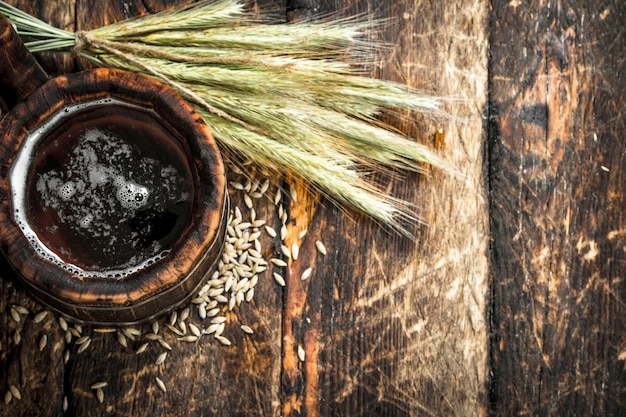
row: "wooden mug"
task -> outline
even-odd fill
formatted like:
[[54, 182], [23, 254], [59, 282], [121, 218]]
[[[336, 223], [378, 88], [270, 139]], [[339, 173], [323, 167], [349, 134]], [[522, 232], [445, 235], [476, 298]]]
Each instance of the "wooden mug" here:
[[185, 302], [215, 269], [222, 251], [229, 208], [224, 166], [214, 139], [201, 117], [180, 97], [160, 82], [129, 72], [102, 68], [49, 79], [26, 48], [8, 20], [0, 15], [0, 95], [9, 111], [0, 122], [0, 248], [32, 293], [48, 306], [80, 322], [125, 325], [149, 320]]

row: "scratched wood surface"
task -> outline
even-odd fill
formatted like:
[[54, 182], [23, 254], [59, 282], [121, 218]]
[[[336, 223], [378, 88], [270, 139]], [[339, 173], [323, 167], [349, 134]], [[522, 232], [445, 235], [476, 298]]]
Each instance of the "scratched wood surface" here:
[[624, 211], [626, 178], [624, 173], [625, 151], [624, 75], [626, 66], [623, 56], [626, 41], [622, 23], [626, 13], [623, 3], [609, 2], [552, 1], [519, 2], [495, 1], [491, 18], [491, 39], [489, 153], [490, 210], [493, 242], [492, 263], [492, 354], [491, 409], [495, 415], [625, 415], [626, 397], [624, 297], [626, 285], [622, 278], [625, 258]]
[[[5, 264], [2, 268], [0, 307], [0, 395], [15, 385], [23, 397], [1, 405], [0, 416], [62, 415], [63, 397], [68, 397], [68, 415], [186, 415], [393, 416], [418, 415], [624, 415], [626, 411], [624, 288], [620, 275], [624, 262], [624, 129], [624, 7], [616, 2], [460, 0], [454, 2], [349, 0], [262, 0], [250, 7], [273, 15], [277, 21], [292, 21], [330, 12], [384, 20], [376, 36], [388, 44], [367, 69], [372, 76], [396, 80], [462, 100], [451, 100], [447, 110], [456, 117], [442, 125], [413, 116], [389, 121], [423, 143], [431, 143], [438, 127], [446, 129], [444, 155], [454, 161], [465, 176], [456, 179], [435, 171], [428, 179], [411, 174], [387, 186], [389, 192], [416, 204], [428, 226], [418, 226], [416, 243], [393, 235], [362, 219], [351, 219], [317, 196], [309, 197], [298, 187], [298, 201], [285, 197], [282, 204], [289, 213], [287, 246], [295, 241], [300, 230], [307, 229], [298, 260], [279, 271], [288, 279], [284, 290], [273, 283], [270, 273], [262, 276], [253, 303], [237, 309], [225, 334], [234, 342], [228, 348], [208, 339], [196, 344], [176, 344], [163, 365], [155, 366], [156, 349], [136, 356], [137, 341], [124, 349], [111, 334], [95, 334], [90, 349], [78, 354], [78, 346], [67, 343], [53, 315], [36, 325], [31, 318], [42, 308], [28, 296]], [[173, 5], [180, 1], [61, 1], [44, 6], [36, 0], [12, 1], [30, 13], [67, 29], [87, 29]], [[69, 57], [47, 54], [38, 57], [49, 74], [77, 71], [82, 65]], [[277, 228], [280, 224], [273, 201], [259, 203], [258, 214]], [[17, 324], [8, 314], [12, 304], [22, 304], [32, 312]], [[98, 380], [108, 381], [102, 405], [89, 385]], [[255, 327], [251, 338], [237, 331], [240, 322]], [[314, 250], [318, 238], [329, 248], [324, 258]], [[314, 267], [313, 276], [303, 283], [299, 277], [307, 267]], [[156, 375], [167, 383], [167, 393], [156, 388]], [[45, 333], [49, 339], [41, 353], [36, 345]], [[277, 242], [266, 238], [266, 246], [277, 255]], [[240, 194], [233, 192], [233, 204], [244, 207]], [[307, 354], [304, 363], [297, 358], [298, 346]]]

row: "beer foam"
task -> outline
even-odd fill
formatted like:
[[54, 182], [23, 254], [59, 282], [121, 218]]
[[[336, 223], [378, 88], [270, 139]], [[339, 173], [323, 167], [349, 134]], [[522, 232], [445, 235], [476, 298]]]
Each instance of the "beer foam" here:
[[137, 210], [147, 205], [150, 193], [149, 189], [146, 187], [128, 180], [117, 187], [116, 198], [125, 209]]
[[[50, 233], [56, 233], [57, 227], [82, 236], [91, 236], [105, 255], [114, 256], [120, 246], [137, 248], [136, 253], [121, 260], [118, 266], [102, 268], [95, 266], [80, 267], [62, 258], [41, 240], [29, 222], [27, 214], [27, 194], [26, 185], [30, 167], [36, 155], [37, 148], [48, 132], [65, 118], [77, 111], [115, 101], [116, 106], [135, 107], [122, 102], [107, 99], [86, 104], [71, 106], [56, 114], [41, 128], [31, 133], [19, 151], [11, 169], [10, 179], [14, 208], [14, 217], [22, 232], [40, 256], [79, 276], [119, 278], [132, 274], [160, 260], [169, 253], [169, 249], [163, 249], [158, 241], [160, 230], [154, 231], [155, 223], [167, 218], [167, 205], [175, 201], [191, 201], [190, 193], [186, 189], [176, 168], [139, 154], [132, 146], [111, 134], [103, 128], [91, 128], [82, 132], [73, 149], [68, 149], [68, 158], [62, 167], [55, 167], [37, 175], [34, 189], [42, 207], [54, 213], [59, 223], [47, 227]], [[131, 224], [131, 233], [123, 232], [118, 228], [123, 224]]]

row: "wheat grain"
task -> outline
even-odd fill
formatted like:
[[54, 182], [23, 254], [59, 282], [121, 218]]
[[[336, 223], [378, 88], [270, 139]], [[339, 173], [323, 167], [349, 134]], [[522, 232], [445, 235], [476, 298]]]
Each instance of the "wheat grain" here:
[[10, 313], [11, 317], [16, 323], [20, 323], [21, 321], [21, 317], [18, 311], [13, 307], [10, 308]]
[[40, 351], [43, 351], [45, 349], [48, 340], [47, 335], [43, 334], [39, 340], [38, 347]]
[[102, 403], [104, 402], [104, 392], [101, 388], [97, 388], [99, 389], [96, 389], [96, 397], [99, 402]]
[[[92, 339], [90, 338], [80, 345], [77, 351], [79, 354], [87, 350], [91, 343]], [[67, 352], [67, 358], [69, 361], [69, 350], [65, 352]], [[67, 362], [66, 360], [65, 362]]]
[[302, 281], [306, 280], [311, 276], [313, 269], [314, 268], [310, 267], [306, 269], [305, 269], [301, 275], [301, 279]]
[[22, 315], [26, 315], [30, 314], [29, 310], [21, 305], [17, 304], [13, 306], [16, 311], [20, 314]]
[[317, 249], [320, 254], [325, 255], [327, 254], [327, 250], [323, 242], [322, 242], [318, 240], [315, 243]]
[[285, 280], [284, 279], [281, 275], [277, 273], [273, 273], [273, 277], [274, 279], [279, 285], [284, 287], [286, 284]]
[[23, 399], [22, 398], [21, 393], [18, 388], [14, 385], [10, 385], [9, 388], [10, 391], [13, 397], [19, 400]]
[[167, 357], [168, 353], [169, 352], [164, 352], [157, 356], [157, 357], [155, 361], [155, 365], [160, 365], [164, 363]]
[[165, 385], [163, 381], [158, 377], [156, 377], [155, 380], [158, 387], [161, 391], [166, 392], [167, 390]]
[[93, 390], [106, 387], [107, 385], [108, 387], [108, 382], [104, 381], [99, 381], [94, 383], [89, 387]]
[[43, 321], [47, 316], [48, 315], [48, 311], [46, 310], [40, 311], [42, 312], [37, 313], [33, 319], [33, 320], [35, 323], [39, 323]]

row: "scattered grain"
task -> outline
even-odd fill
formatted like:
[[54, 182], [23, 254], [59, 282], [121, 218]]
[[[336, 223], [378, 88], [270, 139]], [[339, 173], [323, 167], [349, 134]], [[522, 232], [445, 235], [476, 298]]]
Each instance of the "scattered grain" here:
[[167, 322], [166, 326], [169, 330], [179, 336], [184, 336], [184, 333], [180, 330], [172, 325], [168, 323]]
[[141, 330], [134, 327], [128, 327], [124, 329], [125, 331], [125, 335], [132, 340], [135, 340], [134, 337], [138, 337], [141, 336]]
[[280, 232], [280, 237], [283, 242], [287, 236], [287, 228], [285, 224], [284, 223], [281, 227]]
[[[80, 345], [77, 351], [77, 353], [81, 353], [85, 351], [90, 346], [91, 342], [91, 338], [90, 337], [87, 341]], [[67, 355], [69, 360], [69, 351], [67, 351], [68, 353]]]
[[262, 194], [266, 194], [264, 193], [268, 190], [270, 183], [269, 179], [265, 179], [265, 180], [262, 184], [259, 190]]
[[22, 315], [26, 315], [30, 314], [29, 310], [26, 308], [20, 305], [17, 304], [12, 307], [16, 309], [16, 311]]
[[278, 206], [280, 203], [282, 199], [282, 193], [281, 188], [277, 188], [277, 189], [274, 200], [274, 204]]
[[249, 334], [253, 334], [254, 332], [252, 328], [247, 325], [241, 325], [240, 327], [243, 332]]
[[325, 255], [327, 254], [327, 251], [325, 245], [319, 240], [317, 240], [315, 244], [317, 249], [320, 254]]
[[229, 346], [232, 344], [230, 340], [227, 338], [223, 336], [216, 336], [216, 338], [220, 343], [224, 345]]
[[192, 342], [196, 342], [197, 341], [199, 337], [194, 335], [186, 335], [188, 336], [181, 337], [177, 339], [177, 340], [190, 343]]
[[176, 311], [172, 311], [171, 315], [170, 313], [169, 324], [170, 326], [174, 326], [176, 324], [178, 316], [178, 314]]
[[13, 341], [15, 345], [19, 345], [21, 341], [21, 334], [19, 330], [16, 330], [13, 335]]
[[85, 335], [78, 338], [75, 343], [77, 345], [81, 345], [90, 341], [90, 336]]
[[168, 353], [169, 352], [163, 352], [157, 357], [155, 361], [155, 365], [159, 365], [163, 364], [167, 357]]
[[154, 333], [147, 333], [143, 336], [147, 339], [153, 341], [158, 340], [163, 338], [161, 336]]
[[203, 320], [207, 318], [206, 302], [201, 304], [198, 307], [198, 313], [199, 317]]
[[312, 267], [308, 267], [310, 268], [305, 269], [302, 274], [301, 276], [301, 280], [303, 281], [308, 279], [311, 276], [313, 269]]
[[35, 323], [39, 323], [43, 321], [47, 316], [48, 315], [48, 311], [46, 310], [40, 311], [42, 312], [37, 313], [33, 319], [33, 320]]
[[117, 335], [117, 339], [120, 345], [121, 345], [125, 348], [129, 347], [128, 346], [127, 340], [123, 332], [119, 331], [115, 334]]
[[220, 326], [220, 324], [212, 324], [205, 329], [203, 331], [204, 334], [208, 335], [216, 332]]
[[13, 397], [17, 399], [17, 400], [21, 400], [22, 398], [21, 393], [18, 388], [14, 385], [10, 385], [9, 389]]
[[222, 316], [220, 316], [213, 318], [211, 321], [211, 323], [216, 324], [218, 324], [226, 322], [226, 317]]
[[107, 386], [108, 386], [108, 382], [103, 381], [99, 381], [94, 383], [89, 387], [94, 390], [96, 389], [103, 388]]
[[99, 389], [96, 389], [96, 394], [97, 400], [101, 403], [103, 403], [104, 399], [104, 392], [101, 388], [97, 388]]
[[161, 346], [169, 351], [172, 351], [172, 349], [171, 345], [161, 338], [160, 338], [156, 340], [158, 341], [158, 342]]
[[303, 362], [304, 362], [306, 357], [306, 353], [302, 346], [298, 346], [297, 353], [298, 357], [302, 363]]
[[232, 182], [231, 180], [230, 185], [230, 186], [234, 189], [242, 191], [244, 190], [244, 185], [238, 182]]
[[16, 323], [20, 323], [21, 321], [21, 317], [18, 311], [13, 307], [11, 307], [10, 310], [10, 314], [12, 318]]
[[277, 273], [273, 273], [273, 277], [276, 282], [280, 285], [284, 287], [286, 284], [285, 280], [284, 279], [281, 275]]
[[62, 411], [65, 413], [68, 409], [69, 403], [68, 405], [68, 400], [67, 396], [64, 396], [63, 398], [62, 407]]
[[249, 303], [250, 303], [254, 297], [255, 291], [255, 289], [254, 288], [250, 288], [245, 294], [245, 301]]
[[153, 334], [157, 335], [160, 329], [159, 327], [159, 323], [158, 321], [154, 321], [151, 325], [152, 330]]
[[296, 188], [292, 185], [290, 183], [290, 196], [293, 203], [297, 202], [297, 192]]
[[142, 344], [137, 348], [137, 349], [135, 353], [138, 354], [144, 353], [147, 349], [149, 345], [150, 344], [146, 342]]
[[48, 341], [47, 335], [43, 334], [39, 340], [38, 346], [40, 351], [43, 351], [47, 344], [47, 339]]
[[217, 324], [217, 329], [214, 334], [214, 335], [216, 338], [222, 335], [225, 329], [225, 323], [219, 323], [221, 324]]
[[286, 267], [287, 265], [287, 264], [284, 260], [276, 258], [272, 258], [270, 261], [271, 262], [275, 265], [279, 267]]
[[191, 308], [187, 307], [182, 310], [178, 320], [179, 322], [183, 322], [187, 320], [189, 317], [190, 313], [190, 309]]
[[59, 319], [59, 324], [61, 328], [63, 331], [67, 331], [68, 329], [68, 324], [64, 317], [60, 316]]
[[161, 391], [166, 392], [167, 390], [165, 385], [163, 381], [158, 377], [156, 377], [155, 380], [158, 387]]
[[4, 397], [4, 401], [7, 406], [11, 401], [13, 397], [9, 389], [5, 393]]
[[199, 337], [200, 335], [201, 337], [201, 332], [199, 328], [195, 325], [193, 323], [189, 323], [189, 328], [192, 334]]
[[[64, 357], [63, 358], [64, 364], [67, 364], [70, 358], [70, 352], [67, 348], [64, 353]], [[80, 349], [79, 350], [80, 352]]]
[[252, 209], [253, 207], [253, 203], [251, 198], [248, 194], [244, 194], [244, 197], [243, 195], [245, 205], [249, 208], [247, 209]]
[[113, 333], [117, 331], [117, 329], [115, 328], [95, 328], [94, 331], [98, 333]]
[[297, 238], [298, 236], [298, 240], [301, 240], [306, 236], [308, 229], [304, 229], [299, 232]]

